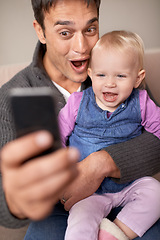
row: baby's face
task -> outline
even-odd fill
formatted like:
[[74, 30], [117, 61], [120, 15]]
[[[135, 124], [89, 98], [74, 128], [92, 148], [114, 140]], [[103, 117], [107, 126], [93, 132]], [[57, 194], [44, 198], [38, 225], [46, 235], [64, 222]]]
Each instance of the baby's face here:
[[110, 48], [107, 49], [107, 50], [101, 47], [96, 49], [92, 57], [91, 66], [89, 70], [89, 74], [92, 80], [92, 84], [93, 90], [95, 94], [96, 101], [99, 107], [105, 110], [112, 112], [122, 103], [128, 98], [132, 91], [138, 78], [139, 69], [137, 65], [138, 60], [137, 55], [132, 49], [126, 49], [122, 51]]

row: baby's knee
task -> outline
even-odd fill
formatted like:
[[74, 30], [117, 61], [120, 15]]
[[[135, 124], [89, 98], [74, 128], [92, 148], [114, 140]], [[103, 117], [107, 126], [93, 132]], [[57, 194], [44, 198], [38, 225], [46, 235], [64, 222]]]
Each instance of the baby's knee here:
[[72, 213], [72, 215], [76, 215], [78, 214], [85, 215], [91, 213], [93, 213], [95, 208], [94, 204], [92, 204], [93, 200], [92, 202], [92, 196], [89, 197], [84, 199], [83, 199], [74, 204], [70, 210], [70, 213]]
[[148, 197], [151, 198], [152, 198], [152, 197], [160, 200], [160, 182], [157, 180], [151, 177], [148, 177], [147, 186], [146, 184], [146, 189], [148, 192]]
[[[146, 185], [143, 189], [142, 187], [142, 193], [144, 205], [145, 203], [153, 210], [151, 211], [159, 212], [160, 215], [160, 182], [153, 178], [149, 177], [147, 177], [148, 182], [147, 180]], [[148, 209], [149, 211], [149, 208]]]

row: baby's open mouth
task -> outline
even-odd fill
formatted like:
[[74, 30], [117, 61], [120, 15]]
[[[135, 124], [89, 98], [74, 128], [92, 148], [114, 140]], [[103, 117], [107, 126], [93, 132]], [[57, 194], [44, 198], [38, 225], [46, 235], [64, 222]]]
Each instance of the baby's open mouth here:
[[105, 100], [111, 102], [115, 101], [117, 99], [118, 95], [118, 94], [110, 92], [104, 92], [103, 95]]

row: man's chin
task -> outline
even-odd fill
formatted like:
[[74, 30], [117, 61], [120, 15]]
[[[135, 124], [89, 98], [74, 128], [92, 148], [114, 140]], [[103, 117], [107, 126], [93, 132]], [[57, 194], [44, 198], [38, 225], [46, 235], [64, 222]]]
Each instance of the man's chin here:
[[81, 83], [85, 81], [86, 80], [88, 75], [87, 74], [83, 74], [83, 76], [78, 76], [72, 79], [73, 82]]

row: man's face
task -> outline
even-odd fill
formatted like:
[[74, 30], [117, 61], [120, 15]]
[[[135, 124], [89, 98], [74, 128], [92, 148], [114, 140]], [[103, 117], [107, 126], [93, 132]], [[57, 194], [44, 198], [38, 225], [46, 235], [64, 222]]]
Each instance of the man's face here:
[[87, 77], [87, 73], [88, 63], [90, 56], [91, 50], [97, 41], [99, 37], [99, 27], [98, 20], [97, 11], [95, 3], [90, 4], [87, 8], [85, 1], [79, 0], [65, 0], [61, 1], [58, 1], [55, 6], [50, 9], [49, 13], [45, 13], [44, 23], [45, 29], [45, 41], [47, 49], [44, 59], [44, 65], [48, 73], [52, 72], [54, 76], [52, 80], [58, 83], [57, 80], [59, 78], [65, 79], [69, 79], [74, 82], [83, 82]]

